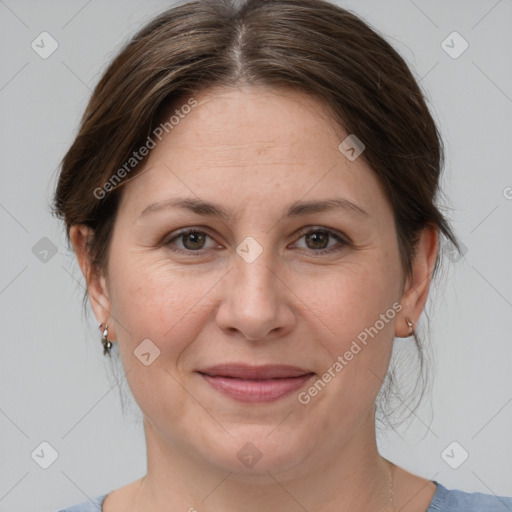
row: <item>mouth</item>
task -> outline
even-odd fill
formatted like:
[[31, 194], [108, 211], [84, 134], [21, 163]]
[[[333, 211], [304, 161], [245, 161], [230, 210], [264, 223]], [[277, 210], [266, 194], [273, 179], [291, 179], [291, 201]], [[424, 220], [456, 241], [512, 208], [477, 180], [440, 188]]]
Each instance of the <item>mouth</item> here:
[[274, 365], [254, 366], [243, 364], [224, 364], [196, 371], [215, 390], [233, 399], [243, 402], [272, 402], [284, 397], [301, 387], [317, 374], [309, 370], [297, 367], [285, 365]]

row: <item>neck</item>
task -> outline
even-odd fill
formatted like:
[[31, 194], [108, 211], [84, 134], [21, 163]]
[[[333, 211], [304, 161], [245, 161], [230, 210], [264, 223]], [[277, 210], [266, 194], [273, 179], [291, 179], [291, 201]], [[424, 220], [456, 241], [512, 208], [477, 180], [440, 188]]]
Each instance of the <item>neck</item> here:
[[194, 512], [218, 511], [231, 512], [242, 510], [249, 512], [269, 511], [294, 512], [301, 510], [324, 512], [350, 512], [368, 510], [387, 512], [393, 511], [390, 472], [393, 465], [380, 456], [376, 445], [374, 425], [371, 416], [350, 440], [341, 445], [334, 443], [319, 449], [291, 468], [281, 472], [263, 471], [249, 475], [224, 470], [206, 463], [181, 445], [172, 445], [162, 437], [150, 422], [144, 421], [148, 458], [148, 474], [141, 479], [133, 504], [136, 512], [151, 511], [158, 512], [172, 509]]

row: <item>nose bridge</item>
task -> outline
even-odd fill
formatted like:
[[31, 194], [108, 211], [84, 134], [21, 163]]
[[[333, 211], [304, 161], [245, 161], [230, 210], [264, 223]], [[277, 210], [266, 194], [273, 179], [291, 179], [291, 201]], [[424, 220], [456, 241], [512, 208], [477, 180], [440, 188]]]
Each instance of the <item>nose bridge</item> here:
[[238, 296], [241, 305], [245, 304], [248, 308], [257, 306], [268, 310], [267, 312], [275, 309], [278, 298], [276, 295], [277, 291], [277, 286], [274, 267], [275, 269], [276, 265], [273, 256], [274, 252], [270, 246], [267, 237], [267, 244], [263, 246], [264, 242], [259, 244], [260, 250], [255, 244], [256, 242], [247, 241], [241, 244], [237, 247], [237, 254], [234, 260], [233, 278], [235, 282], [235, 292]]
[[277, 263], [275, 258], [276, 252], [273, 244], [276, 243], [271, 232], [265, 231], [262, 226], [258, 230], [244, 236], [236, 247], [236, 254], [233, 255], [234, 272], [238, 275], [239, 279], [244, 279], [248, 285], [262, 288], [271, 285], [274, 274], [272, 269], [276, 267]]

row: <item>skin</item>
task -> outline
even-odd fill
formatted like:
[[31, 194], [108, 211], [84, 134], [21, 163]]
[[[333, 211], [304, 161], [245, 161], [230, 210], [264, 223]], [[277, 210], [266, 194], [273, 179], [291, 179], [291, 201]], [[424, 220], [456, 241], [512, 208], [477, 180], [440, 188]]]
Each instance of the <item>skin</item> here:
[[[148, 457], [148, 475], [109, 494], [104, 503], [104, 512], [184, 510], [213, 511], [319, 511], [390, 510], [389, 468], [393, 473], [394, 508], [403, 512], [426, 511], [436, 485], [393, 465], [380, 456], [376, 444], [374, 402], [388, 369], [394, 336], [408, 337], [407, 317], [416, 323], [425, 305], [438, 248], [438, 232], [429, 226], [422, 231], [411, 278], [405, 279], [400, 263], [392, 209], [375, 175], [362, 157], [350, 162], [337, 148], [348, 134], [331, 119], [323, 103], [298, 91], [240, 87], [211, 89], [194, 96], [200, 102], [151, 152], [144, 171], [124, 185], [105, 273], [91, 267], [85, 251], [85, 240], [93, 234], [83, 226], [73, 226], [70, 234], [98, 323], [108, 322], [110, 340], [118, 343], [129, 386], [143, 413]], [[255, 364], [291, 364], [321, 375], [350, 348], [352, 341], [397, 302], [403, 307], [307, 405], [299, 403], [296, 392], [269, 404], [243, 404], [213, 390], [195, 370], [228, 361]], [[170, 207], [139, 216], [151, 204], [177, 197], [192, 197], [217, 203], [232, 213], [230, 221]], [[288, 219], [284, 209], [293, 202], [343, 197], [368, 212], [366, 217], [346, 210], [330, 210]], [[235, 251], [247, 235], [255, 238], [263, 252], [250, 264]], [[161, 354], [147, 367], [132, 352], [147, 338], [159, 348]], [[253, 467], [245, 467], [236, 455], [247, 442], [255, 445], [263, 456]], [[176, 236], [178, 230], [190, 226], [207, 235], [204, 241]], [[345, 238], [346, 244], [334, 236], [314, 240], [304, 235], [321, 229]], [[327, 254], [317, 254], [323, 248], [337, 249]], [[182, 249], [186, 254], [173, 253], [171, 247]]]

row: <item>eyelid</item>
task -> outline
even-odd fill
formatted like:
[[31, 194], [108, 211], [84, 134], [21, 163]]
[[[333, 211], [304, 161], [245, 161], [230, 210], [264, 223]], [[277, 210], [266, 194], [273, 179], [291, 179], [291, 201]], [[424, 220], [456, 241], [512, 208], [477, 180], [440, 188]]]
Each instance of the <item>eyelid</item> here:
[[301, 228], [295, 236], [301, 237], [311, 232], [316, 232], [322, 231], [335, 236], [339, 238], [346, 243], [351, 243], [350, 239], [342, 232], [336, 229], [318, 225], [310, 225], [304, 228]]
[[[173, 232], [168, 236], [164, 237], [164, 238], [160, 245], [163, 246], [170, 246], [173, 241], [180, 238], [184, 235], [191, 233], [200, 233], [204, 234], [211, 239], [215, 241], [214, 237], [208, 233], [208, 227], [200, 226], [190, 226], [192, 227], [183, 228]], [[205, 249], [195, 251], [178, 248], [172, 248], [172, 250], [179, 253], [184, 253], [189, 254], [193, 253], [200, 254], [204, 253]], [[210, 248], [205, 250], [211, 250]]]
[[[324, 232], [333, 237], [338, 239], [338, 243], [328, 248], [316, 250], [309, 249], [309, 252], [320, 255], [341, 250], [341, 248], [336, 248], [337, 245], [347, 246], [352, 244], [351, 240], [343, 233], [337, 230], [323, 226], [314, 225], [310, 225], [302, 228], [295, 234], [296, 240], [291, 244], [294, 244], [304, 236], [310, 233], [320, 232]], [[214, 237], [208, 233], [209, 228], [202, 226], [192, 226], [180, 229], [171, 233], [172, 236], [168, 236], [163, 239], [161, 246], [171, 246], [171, 242], [179, 238], [184, 235], [191, 233], [200, 233], [204, 234], [211, 239], [215, 241]], [[173, 247], [169, 250], [178, 253], [190, 255], [201, 255], [208, 251], [213, 249], [200, 249], [195, 251]]]
[[[310, 233], [323, 232], [338, 240], [337, 244], [326, 248], [317, 250], [307, 249], [301, 249], [308, 251], [314, 255], [323, 255], [340, 251], [343, 247], [348, 246], [353, 244], [348, 237], [338, 230], [322, 226], [313, 225], [307, 227], [300, 230], [296, 236], [297, 240], [292, 244], [294, 244], [304, 236]], [[337, 247], [337, 246], [341, 244], [341, 247]]]

